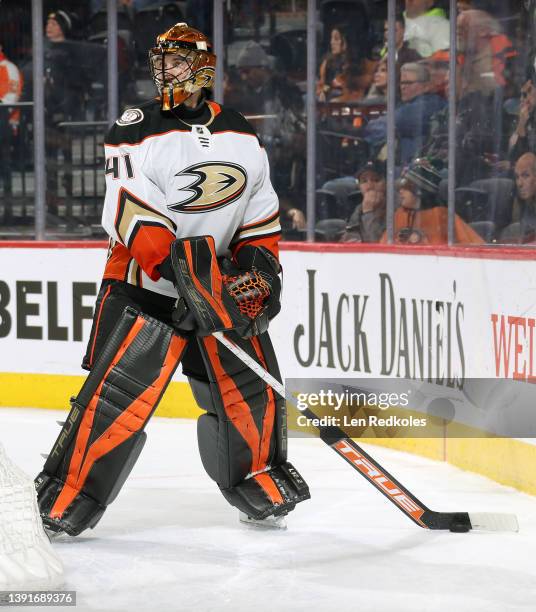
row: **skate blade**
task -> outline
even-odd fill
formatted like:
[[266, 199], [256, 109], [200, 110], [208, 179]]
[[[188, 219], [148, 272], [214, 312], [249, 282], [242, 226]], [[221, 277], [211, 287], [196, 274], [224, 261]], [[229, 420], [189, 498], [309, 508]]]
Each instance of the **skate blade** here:
[[55, 530], [51, 529], [44, 524], [44, 531], [50, 542], [64, 541], [72, 538], [64, 530]]
[[255, 519], [240, 511], [239, 514], [239, 520], [242, 524], [252, 528], [266, 530], [286, 530], [287, 526], [285, 516], [270, 516], [264, 519]]

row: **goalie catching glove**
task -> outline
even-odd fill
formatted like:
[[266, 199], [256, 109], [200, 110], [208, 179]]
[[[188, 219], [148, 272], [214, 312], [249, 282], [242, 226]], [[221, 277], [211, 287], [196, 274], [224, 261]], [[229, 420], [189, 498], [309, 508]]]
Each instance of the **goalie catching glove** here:
[[[175, 285], [179, 294], [176, 312], [174, 318], [178, 329], [186, 331], [195, 328], [197, 335], [206, 336], [218, 331], [235, 330], [237, 334], [244, 338], [259, 335], [267, 330], [270, 321], [280, 310], [280, 296], [281, 286], [278, 274], [280, 268], [277, 259], [265, 248], [246, 245], [238, 253], [236, 266], [228, 259], [221, 260], [221, 269], [216, 255], [214, 241], [211, 235], [177, 240], [171, 246], [170, 255], [159, 267], [160, 274]], [[193, 318], [195, 325], [190, 324]]]

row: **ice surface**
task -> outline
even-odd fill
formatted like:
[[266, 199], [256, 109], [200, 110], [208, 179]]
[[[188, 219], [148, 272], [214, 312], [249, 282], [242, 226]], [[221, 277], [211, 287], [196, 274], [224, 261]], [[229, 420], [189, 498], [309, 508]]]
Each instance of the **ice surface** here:
[[[367, 450], [432, 509], [445, 511], [516, 512], [521, 526], [519, 534], [429, 532], [417, 527], [323, 443], [312, 439], [290, 439], [289, 457], [311, 486], [312, 500], [301, 504], [287, 518], [288, 530], [278, 532], [247, 529], [239, 524], [237, 511], [230, 507], [204, 472], [197, 451], [194, 421], [156, 418], [147, 426], [148, 442], [127, 484], [95, 529], [74, 538], [53, 543], [64, 563], [67, 589], [78, 591], [77, 612], [93, 610], [284, 612], [288, 611], [427, 612], [504, 612], [536, 609], [536, 499], [448, 465], [372, 446]], [[65, 412], [18, 409], [0, 409], [0, 438], [11, 458], [30, 474], [38, 472], [60, 429], [55, 420], [64, 420]]]

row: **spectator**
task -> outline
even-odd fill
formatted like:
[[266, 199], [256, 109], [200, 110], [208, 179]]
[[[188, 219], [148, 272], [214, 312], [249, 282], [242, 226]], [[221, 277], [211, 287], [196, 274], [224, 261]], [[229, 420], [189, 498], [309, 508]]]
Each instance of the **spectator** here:
[[[400, 178], [398, 190], [400, 207], [396, 211], [394, 217], [394, 241], [398, 244], [443, 244], [448, 242], [448, 210], [438, 201], [439, 184], [442, 178], [438, 171], [430, 161], [422, 159], [416, 159]], [[472, 244], [483, 244], [483, 239], [457, 215], [455, 215], [454, 230], [454, 239], [455, 243]], [[380, 242], [387, 243], [387, 236], [385, 232]]]
[[446, 99], [448, 95], [449, 69], [449, 50], [444, 50], [436, 52], [427, 58], [420, 61], [430, 72], [430, 92], [435, 93]]
[[73, 26], [73, 15], [61, 10], [57, 10], [57, 11], [50, 13], [47, 18], [45, 33], [48, 40], [52, 43], [64, 42], [68, 38]]
[[491, 94], [499, 87], [505, 87], [511, 78], [512, 63], [517, 54], [508, 37], [502, 33], [498, 21], [485, 11], [472, 9], [464, 11], [457, 16], [457, 43], [459, 54], [458, 60], [459, 68], [457, 78], [461, 96], [477, 91], [484, 94]]
[[20, 97], [22, 89], [22, 76], [18, 68], [13, 62], [9, 61], [3, 52], [2, 44], [0, 46], [0, 103], [5, 104], [16, 103]]
[[385, 103], [387, 95], [388, 74], [387, 69], [387, 59], [385, 56], [377, 65], [373, 77], [373, 82], [365, 98], [368, 101], [376, 101], [380, 103]]
[[[495, 156], [499, 157], [505, 145], [500, 127], [502, 120], [502, 109], [498, 107], [496, 96], [485, 92], [475, 91], [463, 95], [458, 87], [456, 94], [456, 186], [468, 185], [474, 180], [486, 178], [495, 175], [497, 167]], [[446, 166], [448, 162], [449, 138], [449, 113], [448, 104], [430, 118], [430, 130], [429, 137], [416, 156], [439, 160]], [[449, 76], [447, 71], [445, 85], [447, 91]]]
[[319, 79], [317, 85], [317, 96], [319, 101], [327, 101], [341, 93], [342, 85], [341, 76], [346, 66], [351, 63], [351, 51], [349, 47], [348, 39], [342, 26], [336, 26], [331, 30], [330, 37], [330, 50], [325, 56], [320, 64], [319, 73]]
[[[493, 97], [486, 96], [478, 92], [473, 92], [458, 100], [456, 107], [456, 185], [469, 185], [472, 181], [493, 176], [495, 171], [495, 155], [498, 151], [500, 135], [496, 133], [499, 122], [497, 118], [497, 111]], [[448, 159], [449, 138], [448, 121], [448, 106], [430, 118], [430, 137], [418, 154], [419, 157], [428, 157], [440, 160], [447, 165]]]
[[[395, 19], [395, 23], [396, 73], [396, 80], [398, 84], [400, 80], [400, 73], [401, 69], [404, 64], [417, 62], [422, 59], [422, 57], [419, 52], [414, 49], [410, 48], [408, 41], [404, 40], [405, 32], [405, 22], [404, 15], [398, 12]], [[386, 58], [388, 49], [387, 47], [388, 33], [388, 22], [387, 19], [384, 23], [384, 37], [385, 45], [381, 52], [382, 58]]]
[[410, 48], [414, 49], [423, 57], [428, 57], [438, 50], [450, 48], [450, 26], [444, 10], [440, 8], [434, 8], [435, 0], [405, 0], [405, 38], [408, 43]]
[[276, 100], [285, 107], [291, 109], [295, 112], [301, 113], [303, 109], [303, 98], [299, 88], [285, 77], [275, 72], [273, 58], [267, 54], [263, 47], [257, 42], [251, 41], [246, 44], [237, 57], [236, 67], [240, 81], [231, 87], [232, 104], [242, 113], [259, 113], [261, 109], [267, 111], [263, 106], [273, 104]]
[[356, 173], [357, 183], [362, 196], [362, 201], [356, 208], [350, 217], [345, 231], [340, 242], [378, 242], [385, 230], [386, 196], [385, 163], [377, 160], [370, 160]]
[[[430, 93], [431, 85], [431, 75], [427, 67], [419, 63], [410, 63], [402, 66], [400, 85], [402, 103], [397, 110], [396, 124], [397, 130], [401, 137], [406, 137], [412, 140], [412, 135], [422, 137], [427, 131], [427, 125], [431, 115], [445, 107], [445, 101], [435, 93]], [[411, 145], [411, 155], [415, 154], [415, 147]], [[403, 162], [410, 158], [403, 154]]]
[[343, 72], [340, 76], [341, 88], [341, 94], [331, 99], [332, 102], [350, 103], [357, 102], [364, 99], [371, 83], [372, 78], [365, 65], [364, 61], [361, 61], [356, 64], [349, 64], [344, 67]]
[[[467, 184], [476, 179], [492, 176], [501, 171], [501, 165], [498, 161], [507, 157], [507, 149], [504, 108], [502, 101], [508, 93], [514, 61], [517, 54], [510, 41], [501, 31], [498, 22], [488, 12], [472, 8], [459, 14], [457, 21], [457, 36], [459, 52], [457, 74], [457, 89], [458, 101], [456, 109], [457, 131], [457, 184]], [[447, 117], [443, 117], [443, 148], [448, 144], [444, 142]], [[425, 149], [424, 154], [435, 155], [433, 151]]]
[[254, 122], [257, 132], [267, 151], [272, 172], [272, 180], [274, 187], [280, 198], [281, 208], [291, 222], [293, 229], [302, 229], [305, 223], [303, 214], [293, 200], [303, 201], [305, 169], [305, 124], [303, 118], [303, 98], [300, 89], [284, 76], [274, 72], [272, 59], [257, 42], [250, 41], [242, 50], [237, 59], [237, 69], [241, 82], [230, 89], [231, 96], [226, 96], [226, 102], [242, 113], [262, 116]]
[[13, 140], [17, 133], [20, 119], [20, 111], [8, 106], [19, 101], [22, 89], [22, 76], [17, 66], [6, 58], [0, 44], [0, 103], [2, 107], [0, 111], [0, 177], [3, 187], [3, 223], [9, 223], [12, 219], [12, 204], [11, 200], [12, 192], [11, 161]]
[[535, 111], [536, 107], [536, 72], [531, 68], [530, 77], [526, 81], [521, 88], [521, 97], [517, 124], [514, 132], [509, 140], [508, 157], [511, 160], [519, 159], [523, 153], [530, 151], [536, 151]]
[[536, 155], [532, 152], [526, 152], [516, 161], [515, 168], [516, 196], [514, 200], [512, 215], [513, 224], [504, 229], [501, 238], [501, 242], [505, 242], [503, 235], [508, 235], [508, 242], [522, 244], [536, 241]]
[[72, 174], [71, 167], [72, 159], [70, 135], [60, 123], [80, 119], [87, 82], [75, 43], [69, 39], [77, 24], [77, 15], [61, 10], [56, 10], [48, 15], [45, 30], [44, 74], [45, 78], [45, 145], [47, 160], [47, 222], [57, 224], [59, 221], [59, 176], [62, 175], [62, 183], [68, 197], [72, 194]]
[[359, 182], [356, 174], [339, 177], [326, 181], [317, 193], [320, 197], [316, 203], [316, 220], [336, 219], [347, 220], [355, 207], [351, 200], [353, 196], [360, 195], [359, 186]]
[[[395, 127], [398, 144], [397, 163], [401, 168], [407, 165], [428, 139], [430, 118], [446, 106], [446, 101], [435, 93], [429, 93], [430, 85], [430, 74], [426, 67], [418, 63], [410, 63], [402, 66], [400, 83], [401, 93], [401, 103], [395, 111]], [[369, 122], [363, 131], [363, 136], [372, 147], [384, 146], [387, 136], [387, 126], [386, 117], [382, 117]]]

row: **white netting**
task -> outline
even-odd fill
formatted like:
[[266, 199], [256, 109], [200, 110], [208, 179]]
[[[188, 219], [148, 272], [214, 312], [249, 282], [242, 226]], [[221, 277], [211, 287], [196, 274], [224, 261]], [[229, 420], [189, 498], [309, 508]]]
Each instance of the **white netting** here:
[[43, 529], [39, 513], [34, 483], [26, 474], [9, 460], [0, 443], [0, 590], [17, 588], [40, 589], [59, 587], [63, 581], [63, 568], [61, 562], [53, 550]]

